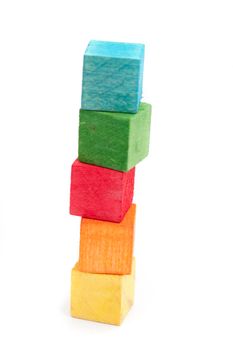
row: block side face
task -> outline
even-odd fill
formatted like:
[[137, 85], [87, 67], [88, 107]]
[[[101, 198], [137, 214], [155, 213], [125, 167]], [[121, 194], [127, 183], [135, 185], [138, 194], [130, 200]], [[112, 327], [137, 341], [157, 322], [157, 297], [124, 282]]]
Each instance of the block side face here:
[[77, 266], [72, 270], [71, 285], [71, 316], [79, 318], [99, 322], [107, 323], [116, 325], [120, 324], [121, 312], [120, 308], [121, 302], [121, 280], [120, 276], [83, 273], [79, 271]]
[[83, 163], [76, 161], [76, 166], [72, 166], [70, 201], [70, 212], [71, 214], [94, 219], [111, 221], [116, 222], [120, 222], [122, 218], [122, 202], [127, 194], [122, 196], [123, 189], [122, 176], [126, 173], [124, 173], [110, 169]]
[[138, 93], [138, 110], [139, 108], [142, 97], [143, 91], [143, 80], [144, 64], [144, 51], [143, 49], [143, 54], [142, 58], [140, 62], [139, 72], [139, 76]]
[[78, 170], [78, 165], [79, 165], [77, 160], [75, 160], [72, 165], [71, 170], [70, 190], [70, 206], [69, 210], [71, 215], [79, 215], [79, 209], [78, 204], [76, 201], [76, 193], [77, 189], [76, 186]]
[[141, 65], [142, 59], [115, 58], [113, 57], [85, 56], [84, 60], [83, 71], [82, 100], [81, 105], [82, 109], [91, 110], [113, 111], [135, 113], [138, 109], [138, 100], [141, 98], [140, 93], [140, 84], [142, 77]]
[[139, 111], [134, 118], [131, 118], [130, 123], [130, 135], [129, 139], [128, 160], [128, 168], [134, 167], [137, 164], [147, 156], [149, 152], [150, 129], [151, 121], [151, 106], [145, 103], [141, 103]]
[[131, 308], [134, 302], [135, 282], [135, 257], [133, 260], [132, 271], [133, 272], [129, 275], [123, 276], [121, 294], [121, 322], [122, 322]]
[[110, 113], [80, 110], [79, 138], [79, 160], [82, 162], [96, 165], [121, 171], [126, 171], [128, 159], [129, 126], [129, 118], [127, 113], [123, 116], [116, 113]]
[[127, 172], [124, 173], [125, 175], [123, 179], [123, 183], [122, 200], [122, 219], [130, 207], [132, 203], [133, 199], [134, 191], [135, 171], [135, 168], [133, 168]]
[[84, 272], [108, 274], [114, 274], [123, 275], [131, 273], [132, 265], [134, 240], [135, 224], [135, 205], [132, 205], [121, 224], [117, 224], [95, 220], [83, 219], [81, 220], [80, 240], [79, 269]]

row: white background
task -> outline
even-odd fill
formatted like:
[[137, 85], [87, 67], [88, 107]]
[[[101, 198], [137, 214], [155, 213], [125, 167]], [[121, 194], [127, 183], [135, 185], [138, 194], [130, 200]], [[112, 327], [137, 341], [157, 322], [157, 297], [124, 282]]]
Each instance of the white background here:
[[[0, 348], [4, 350], [13, 349], [129, 349], [134, 347], [163, 350], [232, 349], [233, 305], [233, 121], [233, 9], [232, 1], [218, 0], [106, 1], [2, 0], [0, 4], [0, 282]], [[117, 327], [73, 319], [69, 315], [70, 271], [77, 259], [79, 236], [79, 218], [70, 216], [68, 212], [69, 203], [70, 167], [77, 154], [78, 112], [80, 106], [82, 59], [85, 48], [90, 39], [146, 43], [146, 52], [144, 82], [144, 100], [153, 104], [150, 156], [137, 167], [135, 194], [135, 201], [138, 206], [135, 254], [137, 261], [137, 276], [135, 305], [121, 327]]]

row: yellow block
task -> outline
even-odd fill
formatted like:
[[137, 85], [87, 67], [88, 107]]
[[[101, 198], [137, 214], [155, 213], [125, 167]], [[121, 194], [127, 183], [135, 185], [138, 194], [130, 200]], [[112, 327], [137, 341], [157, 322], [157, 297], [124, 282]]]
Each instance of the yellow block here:
[[100, 322], [116, 325], [120, 325], [126, 315], [132, 306], [134, 298], [135, 258], [133, 262], [132, 274], [128, 275], [96, 274], [81, 272], [78, 268], [78, 262], [72, 270], [71, 285], [71, 316], [83, 319]]

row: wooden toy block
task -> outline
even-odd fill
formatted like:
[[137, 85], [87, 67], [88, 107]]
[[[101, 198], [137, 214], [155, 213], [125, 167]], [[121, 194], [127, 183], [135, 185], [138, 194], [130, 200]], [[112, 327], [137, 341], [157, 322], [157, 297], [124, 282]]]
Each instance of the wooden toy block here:
[[117, 275], [95, 274], [80, 272], [78, 262], [72, 270], [71, 285], [71, 314], [73, 317], [116, 325], [120, 325], [126, 315], [132, 306], [134, 298], [135, 261], [131, 275]]
[[149, 149], [150, 122], [151, 120], [151, 105], [141, 102], [138, 113], [134, 114], [109, 112], [80, 110], [79, 141], [79, 161], [121, 171], [127, 171], [131, 169], [148, 155]]
[[95, 219], [116, 222], [120, 222], [123, 218], [132, 203], [134, 188], [135, 167], [127, 172], [122, 172], [114, 170], [83, 163], [77, 160], [72, 164], [71, 178], [70, 201], [70, 214]]
[[79, 270], [83, 272], [113, 274], [121, 274], [123, 275], [130, 274], [132, 269], [133, 251], [134, 237], [135, 225], [136, 205], [132, 204], [121, 223], [115, 223], [103, 221], [87, 219], [81, 219], [80, 241], [79, 264]]
[[83, 71], [82, 98], [81, 109], [92, 110], [97, 110], [136, 113], [138, 109], [142, 94], [143, 67], [144, 61], [144, 44], [123, 43], [99, 41], [91, 41], [88, 46], [84, 54]]

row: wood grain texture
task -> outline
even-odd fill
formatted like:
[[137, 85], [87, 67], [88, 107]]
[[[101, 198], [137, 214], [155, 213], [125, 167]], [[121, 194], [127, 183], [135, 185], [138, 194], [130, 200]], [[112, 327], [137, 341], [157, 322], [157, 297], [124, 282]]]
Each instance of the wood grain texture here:
[[132, 273], [129, 275], [119, 275], [93, 274], [80, 272], [78, 262], [72, 270], [71, 279], [71, 314], [73, 317], [116, 325], [120, 325], [133, 304], [134, 298], [135, 263], [134, 260]]
[[121, 43], [115, 42], [91, 41], [88, 46], [84, 55], [83, 70], [82, 97], [81, 109], [92, 110], [115, 111], [122, 112], [137, 113], [142, 94], [143, 69], [144, 61], [144, 44]]
[[121, 171], [128, 171], [135, 166], [148, 155], [149, 149], [150, 124], [151, 120], [151, 105], [145, 103], [141, 103], [138, 112], [135, 114], [108, 112], [80, 110], [79, 139], [79, 160], [82, 162], [96, 165]]
[[70, 200], [70, 212], [71, 214], [93, 219], [104, 220], [114, 222], [121, 222], [132, 202], [134, 189], [135, 168], [133, 168], [127, 172], [121, 172], [110, 169], [83, 163], [76, 159], [72, 166], [71, 175]]
[[136, 205], [132, 204], [121, 223], [114, 223], [88, 219], [81, 219], [80, 241], [79, 264], [79, 270], [84, 272], [110, 274], [130, 274], [132, 269], [133, 250], [135, 226]]

